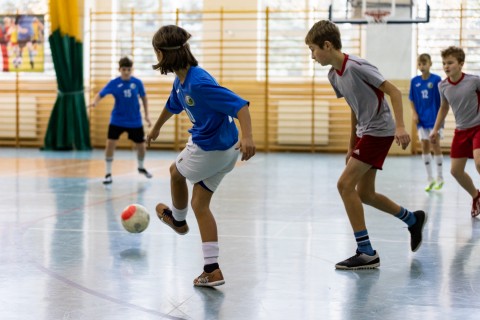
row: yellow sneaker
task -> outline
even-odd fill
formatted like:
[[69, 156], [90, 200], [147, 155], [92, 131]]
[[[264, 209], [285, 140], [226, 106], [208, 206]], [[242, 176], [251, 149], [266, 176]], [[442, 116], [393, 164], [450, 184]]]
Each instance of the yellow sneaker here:
[[432, 189], [435, 185], [435, 181], [431, 181], [425, 188], [425, 191], [429, 192], [429, 191], [433, 190]]
[[444, 181], [442, 179], [438, 179], [436, 182], [434, 188], [433, 186], [434, 190], [438, 190], [442, 189], [443, 185], [444, 185]]

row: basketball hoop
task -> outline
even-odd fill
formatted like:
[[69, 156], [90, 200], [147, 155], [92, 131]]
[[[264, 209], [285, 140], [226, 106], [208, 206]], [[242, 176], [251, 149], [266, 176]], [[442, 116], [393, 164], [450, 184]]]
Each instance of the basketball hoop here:
[[385, 18], [390, 15], [391, 12], [387, 10], [383, 10], [378, 9], [374, 10], [367, 10], [363, 13], [369, 23], [375, 23], [379, 24], [386, 23], [386, 22]]

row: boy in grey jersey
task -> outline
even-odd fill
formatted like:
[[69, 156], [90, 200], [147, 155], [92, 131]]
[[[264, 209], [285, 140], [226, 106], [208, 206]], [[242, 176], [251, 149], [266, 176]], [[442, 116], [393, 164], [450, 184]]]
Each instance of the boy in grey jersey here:
[[[325, 20], [315, 23], [306, 36], [305, 42], [311, 50], [312, 58], [322, 65], [331, 65], [328, 78], [338, 98], [344, 97], [351, 109], [351, 135], [346, 160], [346, 167], [338, 181], [337, 186], [349, 218], [357, 243], [357, 250], [355, 255], [334, 265], [338, 269], [345, 269], [350, 270], [374, 268], [380, 266], [380, 259], [370, 242], [365, 222], [363, 203], [367, 204], [397, 217], [406, 223], [411, 234], [411, 251], [417, 251], [421, 244], [423, 228], [428, 216], [422, 211], [411, 212], [403, 208], [385, 196], [375, 192], [375, 181], [377, 169], [381, 169], [384, 161], [394, 139], [404, 150], [410, 142], [410, 138], [404, 127], [401, 93], [394, 85], [384, 79], [376, 67], [363, 59], [343, 53], [339, 28], [330, 21]], [[384, 94], [389, 95], [391, 99], [396, 121], [394, 121]]]
[[449, 105], [451, 106], [455, 119], [456, 127], [451, 147], [451, 173], [463, 189], [464, 188], [472, 197], [471, 217], [477, 217], [480, 213], [480, 192], [475, 186], [470, 176], [466, 173], [465, 168], [468, 158], [473, 158], [475, 162], [477, 171], [480, 172], [480, 77], [463, 73], [462, 69], [465, 59], [465, 53], [460, 47], [451, 46], [441, 52], [443, 68], [448, 77], [439, 83], [439, 88], [441, 99], [441, 104], [434, 127], [430, 136], [432, 142], [438, 141], [438, 132], [449, 111]]

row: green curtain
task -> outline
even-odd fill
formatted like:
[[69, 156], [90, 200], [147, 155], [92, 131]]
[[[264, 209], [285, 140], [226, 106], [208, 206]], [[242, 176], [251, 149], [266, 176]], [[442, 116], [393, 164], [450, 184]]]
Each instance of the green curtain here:
[[[49, 41], [57, 80], [58, 90], [57, 98], [50, 117], [48, 126], [44, 141], [44, 150], [91, 150], [89, 123], [85, 104], [83, 81], [83, 46], [82, 42], [78, 40], [78, 29], [68, 35], [67, 31], [78, 26], [78, 10], [73, 10], [66, 12], [64, 11], [77, 6], [77, 0], [50, 0], [50, 10], [52, 22], [52, 32], [49, 37]], [[76, 17], [64, 19], [72, 14], [72, 11], [76, 12]], [[54, 19], [57, 14], [59, 19]], [[72, 23], [71, 19], [77, 19]], [[61, 16], [63, 12], [66, 16]]]

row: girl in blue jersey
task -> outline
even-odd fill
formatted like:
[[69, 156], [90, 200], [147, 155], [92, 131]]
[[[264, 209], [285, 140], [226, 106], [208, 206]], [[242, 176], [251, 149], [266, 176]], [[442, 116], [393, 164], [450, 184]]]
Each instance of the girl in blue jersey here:
[[[441, 81], [441, 76], [429, 72], [432, 65], [431, 56], [425, 53], [420, 55], [417, 60], [417, 68], [421, 71], [421, 75], [416, 76], [412, 78], [410, 86], [409, 97], [411, 105], [413, 120], [417, 125], [418, 134], [422, 147], [422, 157], [426, 168], [428, 183], [424, 190], [429, 191], [433, 189], [438, 190], [442, 188], [444, 182], [443, 177], [443, 157], [439, 143], [431, 143], [429, 137], [434, 125], [440, 105], [440, 95], [438, 85]], [[433, 149], [434, 157], [437, 169], [436, 180], [433, 176], [431, 163], [432, 163], [431, 149]], [[442, 128], [439, 133], [443, 136]]]
[[[211, 198], [225, 175], [233, 169], [238, 157], [238, 148], [242, 154], [241, 160], [249, 160], [255, 153], [255, 147], [252, 136], [251, 119], [248, 107], [249, 103], [230, 90], [219, 85], [210, 74], [198, 66], [198, 62], [193, 55], [187, 42], [191, 35], [184, 29], [174, 25], [162, 26], [154, 35], [152, 43], [158, 62], [153, 68], [163, 74], [176, 73], [172, 90], [164, 108], [154, 126], [147, 136], [147, 145], [158, 137], [163, 124], [175, 114], [185, 111], [192, 123], [189, 141], [170, 168], [172, 208], [160, 203], [156, 206], [157, 214], [161, 221], [166, 224], [179, 234], [186, 234], [189, 230], [186, 220], [188, 208], [188, 192], [186, 178], [193, 184], [191, 206], [195, 214], [201, 235], [204, 260], [203, 274], [194, 279], [194, 286], [218, 286], [225, 282], [218, 263], [219, 249], [216, 223], [210, 208]], [[238, 146], [238, 130], [232, 118], [238, 118], [241, 127], [242, 137]]]
[[139, 96], [142, 101], [145, 115], [145, 120], [150, 127], [151, 125], [148, 113], [148, 103], [143, 84], [141, 80], [132, 76], [132, 72], [133, 62], [127, 57], [123, 57], [119, 62], [119, 69], [121, 76], [110, 81], [95, 97], [91, 107], [96, 107], [101, 99], [111, 93], [115, 99], [115, 103], [111, 115], [108, 131], [108, 137], [105, 151], [106, 167], [106, 175], [103, 184], [112, 184], [112, 166], [114, 153], [118, 139], [123, 132], [128, 132], [128, 138], [134, 142], [137, 150], [138, 172], [149, 178], [153, 177], [144, 167], [144, 161], [146, 148], [145, 143], [145, 138], [139, 101]]

